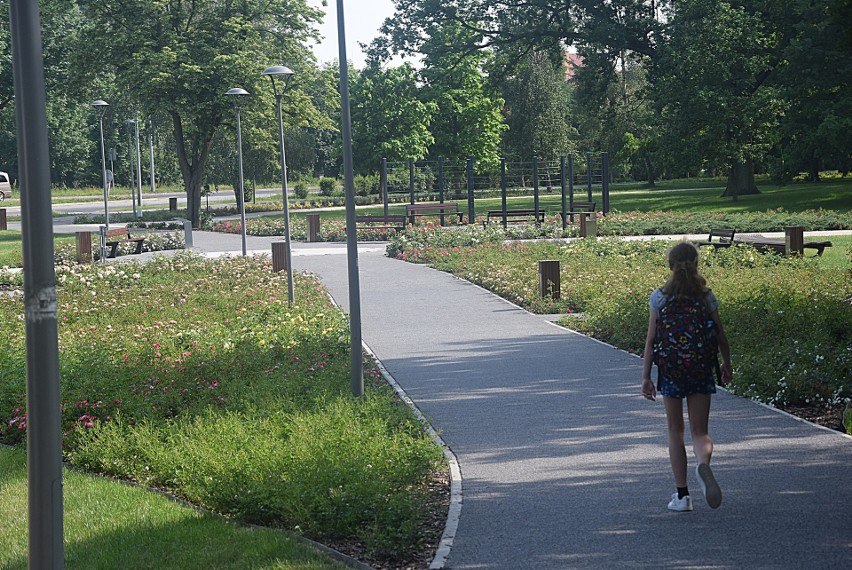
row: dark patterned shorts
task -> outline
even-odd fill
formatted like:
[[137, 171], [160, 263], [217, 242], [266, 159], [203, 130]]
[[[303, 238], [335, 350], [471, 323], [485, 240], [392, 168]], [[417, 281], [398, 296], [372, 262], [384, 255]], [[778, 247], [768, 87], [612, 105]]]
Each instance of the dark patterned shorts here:
[[659, 394], [673, 398], [680, 399], [696, 394], [712, 394], [716, 393], [715, 382], [712, 373], [703, 379], [673, 380], [658, 373], [657, 390]]

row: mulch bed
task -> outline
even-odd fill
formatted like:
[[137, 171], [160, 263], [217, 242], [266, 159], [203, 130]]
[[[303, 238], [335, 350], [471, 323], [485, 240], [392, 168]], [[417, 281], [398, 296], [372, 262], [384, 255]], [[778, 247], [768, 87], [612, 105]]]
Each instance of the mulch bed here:
[[836, 406], [776, 406], [780, 409], [791, 414], [819, 425], [838, 431], [842, 433], [847, 433], [843, 424], [843, 414], [845, 409], [845, 405], [841, 404]]

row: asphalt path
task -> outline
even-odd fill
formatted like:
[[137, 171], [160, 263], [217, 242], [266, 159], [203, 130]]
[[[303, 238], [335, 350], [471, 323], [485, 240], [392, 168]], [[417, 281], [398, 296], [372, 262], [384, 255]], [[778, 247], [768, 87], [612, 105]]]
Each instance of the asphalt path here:
[[[358, 254], [363, 339], [457, 455], [464, 481], [461, 515], [446, 567], [455, 569], [514, 568], [848, 568], [852, 555], [852, 487], [847, 483], [852, 460], [852, 439], [722, 391], [714, 399], [710, 430], [717, 443], [713, 466], [725, 494], [721, 508], [712, 511], [703, 500], [692, 469], [689, 480], [696, 507], [693, 513], [671, 513], [665, 507], [674, 489], [667, 456], [663, 404], [640, 398], [641, 359], [553, 324], [545, 317], [533, 315], [470, 283], [427, 267], [389, 259], [377, 248]], [[318, 273], [338, 303], [348, 309], [348, 282], [345, 249], [326, 246], [294, 249], [293, 268]]]

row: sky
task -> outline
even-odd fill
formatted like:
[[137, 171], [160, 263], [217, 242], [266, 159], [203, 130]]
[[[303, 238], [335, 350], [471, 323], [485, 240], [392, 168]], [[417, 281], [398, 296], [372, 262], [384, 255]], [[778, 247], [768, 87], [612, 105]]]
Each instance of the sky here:
[[[344, 0], [344, 11], [347, 59], [353, 62], [356, 69], [361, 69], [364, 65], [365, 57], [358, 45], [360, 43], [369, 43], [378, 35], [378, 31], [384, 20], [392, 15], [394, 10], [393, 0]], [[337, 22], [337, 0], [328, 0], [324, 22], [319, 28], [320, 34], [325, 37], [320, 44], [314, 47], [314, 52], [320, 64], [336, 60], [339, 54]], [[311, 0], [310, 4], [321, 8], [321, 0]]]

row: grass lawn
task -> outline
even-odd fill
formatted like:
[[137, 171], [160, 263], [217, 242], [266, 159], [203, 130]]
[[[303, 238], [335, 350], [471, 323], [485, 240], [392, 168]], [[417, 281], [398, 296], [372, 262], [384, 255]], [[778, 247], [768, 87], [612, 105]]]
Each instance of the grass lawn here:
[[[10, 230], [0, 231], [0, 267], [6, 266], [13, 267], [20, 267], [22, 258], [22, 235], [20, 231]], [[71, 245], [75, 245], [75, 236], [70, 234], [54, 234], [54, 248], [61, 244]]]
[[[64, 499], [65, 564], [70, 568], [112, 569], [117, 568], [153, 568], [164, 569], [251, 568], [320, 570], [343, 567], [324, 555], [276, 530], [242, 526], [203, 512], [142, 488], [65, 469], [63, 487]], [[22, 450], [0, 447], [0, 549], [0, 568], [26, 570], [28, 553], [26, 456]]]
[[[835, 179], [817, 184], [801, 182], [783, 186], [766, 183], [758, 184], [762, 194], [742, 196], [735, 203], [731, 198], [721, 198], [725, 183], [718, 181], [682, 181], [662, 183], [653, 188], [630, 186], [612, 188], [610, 195], [611, 208], [620, 212], [637, 211], [722, 212], [760, 212], [781, 207], [790, 212], [812, 209], [825, 209], [847, 212], [852, 211], [852, 179]], [[556, 213], [561, 207], [561, 194], [540, 193], [540, 208]], [[501, 198], [476, 198], [475, 207], [476, 215], [483, 215], [487, 210], [501, 208]], [[531, 196], [509, 197], [507, 201], [509, 209], [532, 209], [535, 201]], [[322, 211], [322, 219], [345, 219], [345, 209]], [[383, 205], [358, 207], [359, 214], [383, 214]], [[405, 214], [405, 204], [396, 203], [389, 206], [389, 214]], [[586, 200], [585, 189], [575, 188], [575, 200]], [[593, 198], [599, 210], [602, 206], [599, 188], [595, 188]], [[310, 211], [300, 210], [291, 210], [291, 217], [302, 217]], [[458, 200], [445, 200], [458, 202], [461, 209], [467, 213], [467, 202], [465, 198]]]

